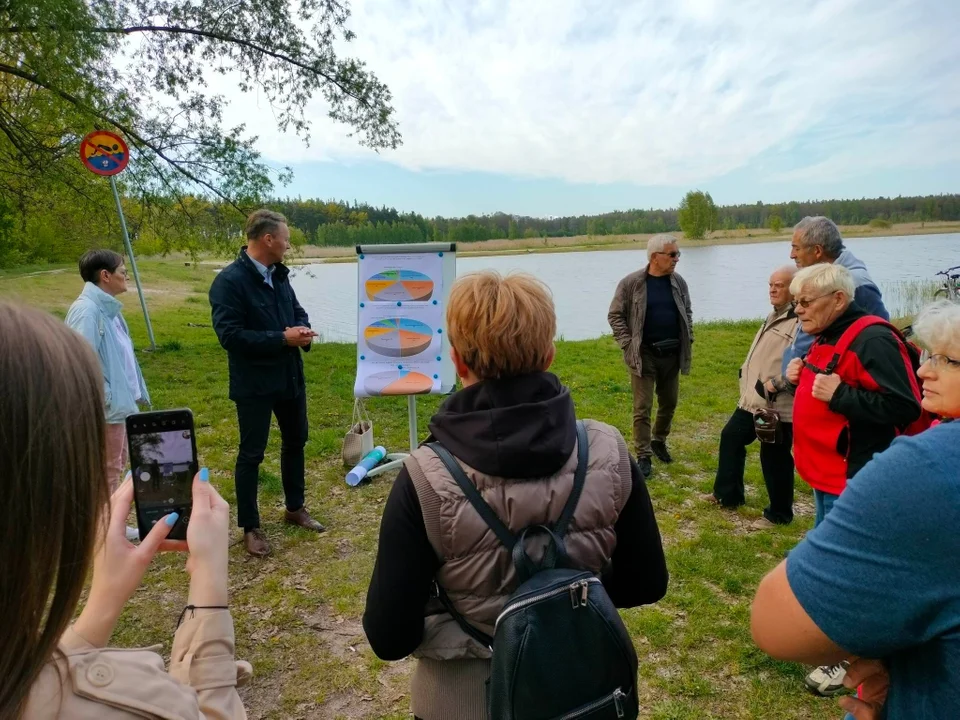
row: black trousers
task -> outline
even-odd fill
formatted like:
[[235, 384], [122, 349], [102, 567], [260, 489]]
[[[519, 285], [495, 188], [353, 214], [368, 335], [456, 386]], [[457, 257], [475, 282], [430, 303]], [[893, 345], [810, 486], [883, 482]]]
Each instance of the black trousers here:
[[305, 389], [301, 389], [295, 397], [282, 399], [258, 398], [237, 401], [237, 411], [240, 434], [240, 443], [235, 469], [235, 483], [239, 526], [248, 529], [259, 527], [260, 522], [257, 499], [259, 467], [263, 460], [269, 436], [272, 415], [276, 416], [281, 435], [281, 476], [285, 497], [286, 508], [292, 512], [304, 507], [305, 478], [304, 448], [308, 434], [308, 426]]
[[[721, 432], [718, 467], [713, 493], [723, 507], [736, 507], [745, 503], [744, 488], [744, 472], [746, 456], [746, 447], [756, 439], [753, 416], [750, 412], [737, 408]], [[792, 423], [781, 423], [782, 437], [781, 442], [775, 444], [762, 442], [760, 446], [760, 458], [762, 471], [770, 503], [763, 514], [770, 521], [779, 524], [789, 524], [793, 518], [794, 478], [794, 461], [792, 455]]]

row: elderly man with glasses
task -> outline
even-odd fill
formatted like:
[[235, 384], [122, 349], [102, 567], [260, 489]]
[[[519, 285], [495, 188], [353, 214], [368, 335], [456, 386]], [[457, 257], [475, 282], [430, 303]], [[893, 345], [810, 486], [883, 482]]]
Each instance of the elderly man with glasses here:
[[[803, 218], [794, 228], [790, 257], [800, 269], [823, 263], [836, 264], [845, 268], [851, 273], [855, 286], [853, 299], [866, 313], [888, 320], [890, 316], [883, 302], [881, 291], [872, 279], [864, 263], [845, 247], [839, 228], [829, 218], [821, 216]], [[800, 328], [792, 345], [784, 355], [782, 363], [783, 373], [792, 359], [805, 357], [813, 342], [813, 338]]]
[[[678, 399], [680, 374], [689, 374], [692, 353], [693, 331], [690, 295], [686, 282], [675, 270], [681, 256], [674, 236], [660, 234], [650, 238], [647, 249], [648, 263], [644, 268], [625, 277], [618, 285], [608, 313], [608, 321], [630, 372], [633, 394], [633, 434], [638, 464], [645, 478], [652, 473], [652, 454], [666, 464], [673, 460], [666, 445]], [[651, 418], [655, 392], [658, 404], [656, 422], [651, 432]]]

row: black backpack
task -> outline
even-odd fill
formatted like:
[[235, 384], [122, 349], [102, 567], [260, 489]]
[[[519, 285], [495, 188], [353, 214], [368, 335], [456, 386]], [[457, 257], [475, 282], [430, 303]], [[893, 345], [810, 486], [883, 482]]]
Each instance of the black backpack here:
[[[436, 587], [438, 597], [464, 631], [493, 652], [491, 674], [488, 684], [488, 717], [492, 720], [523, 720], [635, 718], [639, 715], [636, 682], [638, 661], [633, 643], [599, 578], [592, 573], [574, 568], [565, 550], [563, 539], [584, 487], [588, 458], [587, 434], [582, 422], [577, 422], [578, 462], [572, 491], [558, 521], [551, 527], [541, 525], [528, 527], [517, 536], [505, 526], [464, 473], [456, 459], [439, 443], [427, 444], [436, 453], [478, 513], [511, 553], [521, 584], [508, 599], [496, 621], [493, 639], [472, 626], [457, 612], [443, 589]], [[546, 534], [547, 542], [541, 562], [536, 564], [526, 553], [525, 540], [537, 534]]]

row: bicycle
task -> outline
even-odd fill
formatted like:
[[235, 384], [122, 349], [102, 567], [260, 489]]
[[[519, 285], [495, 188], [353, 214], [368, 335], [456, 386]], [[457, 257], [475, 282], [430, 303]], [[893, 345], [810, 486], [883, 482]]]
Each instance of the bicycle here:
[[938, 276], [943, 276], [942, 286], [934, 294], [934, 299], [946, 299], [952, 302], [960, 302], [960, 266], [956, 266], [935, 274]]

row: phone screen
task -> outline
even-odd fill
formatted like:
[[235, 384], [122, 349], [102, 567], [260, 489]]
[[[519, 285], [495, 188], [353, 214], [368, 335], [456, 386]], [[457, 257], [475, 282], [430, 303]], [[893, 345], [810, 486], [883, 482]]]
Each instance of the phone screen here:
[[128, 446], [140, 538], [144, 538], [155, 524], [170, 512], [178, 512], [179, 518], [168, 537], [172, 539], [185, 539], [187, 526], [192, 506], [192, 485], [198, 466], [192, 414], [188, 409], [134, 414], [127, 419]]

